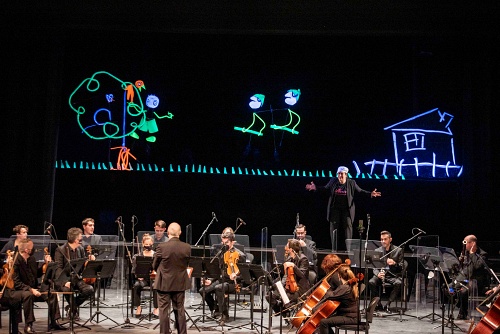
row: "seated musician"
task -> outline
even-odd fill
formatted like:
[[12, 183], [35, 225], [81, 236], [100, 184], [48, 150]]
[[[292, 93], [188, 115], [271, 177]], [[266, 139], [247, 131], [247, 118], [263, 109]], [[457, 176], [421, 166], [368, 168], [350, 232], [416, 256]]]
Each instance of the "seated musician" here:
[[[142, 312], [141, 303], [141, 293], [145, 286], [151, 286], [152, 282], [149, 278], [137, 278], [133, 286], [132, 301], [133, 307], [137, 307], [135, 314], [136, 318], [140, 318]], [[153, 249], [153, 245], [154, 243], [153, 238], [149, 233], [145, 233], [142, 238], [142, 243], [143, 249], [142, 254], [137, 254], [133, 256], [132, 261], [132, 273], [135, 274], [135, 270], [137, 266], [136, 260], [139, 255], [153, 258], [155, 253]], [[153, 315], [158, 317], [158, 304], [156, 290], [153, 290], [153, 302], [154, 308]]]
[[[21, 241], [19, 245], [19, 254], [20, 254], [14, 264], [13, 281], [14, 279], [15, 290], [20, 291], [27, 291], [34, 295], [33, 301], [35, 302], [46, 301], [48, 306], [51, 324], [50, 326], [52, 330], [65, 330], [66, 328], [61, 325], [60, 321], [61, 317], [59, 308], [58, 299], [56, 294], [41, 294], [49, 289], [47, 285], [39, 286], [38, 278], [43, 275], [43, 264], [39, 266], [34, 256], [31, 256], [34, 245], [32, 240], [28, 238]], [[34, 305], [32, 304], [26, 309], [29, 314], [25, 320], [26, 324], [31, 324], [35, 321], [34, 310]], [[50, 255], [45, 255], [45, 264], [51, 262], [51, 258]]]
[[218, 262], [224, 265], [221, 269], [221, 279], [219, 283], [215, 285], [215, 292], [219, 309], [222, 314], [220, 320], [222, 323], [230, 321], [228, 307], [229, 309], [229, 304], [228, 295], [231, 293], [235, 293], [237, 288], [239, 288], [241, 280], [239, 271], [235, 270], [238, 262], [244, 263], [246, 260], [245, 254], [235, 247], [235, 233], [227, 232], [221, 236], [223, 248], [223, 252], [221, 252], [222, 261]]
[[[309, 262], [306, 256], [302, 253], [300, 243], [297, 239], [289, 239], [285, 248], [285, 261], [283, 264], [284, 274], [281, 282], [290, 301], [290, 304], [294, 304], [298, 299], [301, 296], [310, 288], [309, 275]], [[281, 298], [278, 291], [273, 290], [268, 299], [271, 306], [276, 313], [279, 313], [281, 309]], [[288, 268], [291, 268], [296, 284], [298, 289], [294, 292], [291, 291], [292, 287], [286, 282], [290, 283], [291, 277], [288, 277]]]
[[463, 241], [463, 250], [459, 259], [460, 265], [460, 270], [450, 286], [456, 290], [458, 295], [458, 301], [459, 313], [457, 317], [458, 320], [465, 320], [468, 316], [468, 307], [469, 287], [468, 283], [473, 279], [477, 280], [479, 289], [481, 289], [484, 285], [484, 279], [486, 271], [486, 263], [487, 253], [477, 246], [477, 238], [473, 235], [467, 235]]
[[13, 233], [15, 233], [16, 237], [17, 238], [9, 240], [6, 244], [5, 244], [0, 252], [1, 256], [5, 256], [7, 250], [14, 251], [15, 247], [19, 245], [20, 241], [26, 239], [28, 234], [28, 227], [25, 225], [16, 225], [13, 229]]
[[[9, 307], [10, 317], [10, 325], [12, 334], [19, 334], [18, 325], [22, 320], [21, 309], [24, 309], [24, 315], [25, 319], [29, 319], [29, 309], [33, 302], [34, 295], [28, 291], [16, 291], [14, 288], [14, 282], [12, 276], [8, 274], [14, 272], [10, 269], [13, 268], [13, 255], [7, 257], [6, 262], [0, 269], [0, 305], [3, 306]], [[25, 322], [24, 332], [29, 334], [34, 333], [32, 325], [33, 324]]]
[[[68, 230], [67, 235], [67, 242], [61, 246], [57, 247], [55, 252], [54, 259], [57, 266], [55, 277], [58, 283], [60, 291], [67, 292], [71, 291], [79, 293], [74, 300], [73, 307], [71, 310], [71, 314], [74, 320], [79, 320], [78, 311], [78, 307], [93, 295], [94, 291], [93, 286], [86, 283], [78, 275], [82, 273], [72, 273], [72, 269], [68, 262], [72, 260], [87, 258], [90, 260], [95, 260], [95, 255], [86, 255], [85, 251], [81, 244], [82, 242], [82, 229], [74, 227]], [[68, 304], [65, 311], [70, 312], [70, 294], [65, 294]]]
[[381, 247], [377, 248], [376, 251], [382, 251], [383, 255], [382, 256], [387, 264], [387, 268], [373, 268], [373, 276], [368, 283], [372, 297], [380, 297], [379, 288], [382, 284], [387, 283], [392, 284], [392, 289], [387, 303], [384, 308], [380, 301], [375, 310], [391, 313], [390, 307], [391, 303], [395, 301], [398, 296], [401, 289], [402, 281], [402, 274], [405, 268], [404, 255], [403, 249], [397, 247], [392, 244], [392, 236], [390, 232], [386, 231], [380, 232]]
[[298, 224], [295, 228], [294, 233], [297, 240], [299, 240], [301, 248], [303, 253], [306, 254], [306, 252], [310, 252], [312, 256], [312, 264], [315, 268], [316, 267], [317, 263], [317, 257], [316, 242], [310, 239], [306, 238], [307, 233], [306, 228], [306, 226], [302, 224]]
[[[331, 326], [347, 324], [356, 324], [358, 319], [357, 306], [357, 301], [359, 296], [357, 280], [349, 265], [342, 262], [340, 258], [334, 254], [328, 254], [322, 261], [321, 267], [327, 275], [334, 270], [336, 270], [329, 279], [330, 287], [325, 294], [323, 301], [330, 300], [341, 302], [340, 304], [330, 316], [320, 320], [319, 329], [319, 334], [329, 334], [333, 333]], [[313, 313], [317, 310], [313, 309]]]
[[[215, 297], [215, 288], [219, 283], [220, 272], [216, 277], [209, 277], [201, 280], [201, 287], [199, 290], [200, 294], [204, 299], [208, 306], [212, 316], [216, 318], [220, 317], [221, 313], [219, 310], [218, 304]], [[221, 234], [221, 239], [226, 234], [234, 234], [234, 230], [230, 227], [225, 227]], [[248, 256], [251, 255], [253, 260], [253, 255], [246, 253], [245, 254], [246, 259], [248, 259]], [[221, 256], [218, 263], [222, 263], [223, 259]], [[217, 248], [213, 248], [212, 252], [217, 252]], [[239, 244], [235, 241], [234, 245]], [[216, 255], [215, 253], [211, 255]]]

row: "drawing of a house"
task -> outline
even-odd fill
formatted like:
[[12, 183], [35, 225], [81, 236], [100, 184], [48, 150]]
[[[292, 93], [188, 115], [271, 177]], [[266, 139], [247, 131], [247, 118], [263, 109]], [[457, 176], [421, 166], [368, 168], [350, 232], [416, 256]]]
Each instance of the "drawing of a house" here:
[[381, 161], [376, 160], [365, 162], [365, 165], [371, 166], [371, 173], [386, 175], [387, 167], [396, 167], [396, 175], [408, 177], [429, 178], [441, 178], [460, 177], [463, 171], [463, 166], [457, 165], [455, 155], [454, 138], [450, 126], [453, 116], [436, 108], [426, 112], [384, 128], [384, 130], [390, 130], [392, 134], [394, 153], [394, 162], [389, 162], [388, 159]]

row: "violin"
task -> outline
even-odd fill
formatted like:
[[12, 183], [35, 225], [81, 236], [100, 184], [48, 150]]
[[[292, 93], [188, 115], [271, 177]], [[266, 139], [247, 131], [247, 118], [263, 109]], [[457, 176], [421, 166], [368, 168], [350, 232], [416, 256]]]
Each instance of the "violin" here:
[[[227, 266], [227, 273], [230, 277], [232, 273], [236, 274], [239, 274], [239, 270], [237, 266], [237, 263], [239, 259], [239, 254], [236, 250], [232, 249], [224, 253], [224, 262]], [[237, 282], [235, 277], [234, 282], [235, 286], [235, 290], [238, 294], [239, 293], [241, 289], [241, 287]]]
[[294, 293], [298, 291], [298, 286], [295, 277], [294, 270], [292, 266], [289, 266], [287, 269], [286, 273], [287, 277], [286, 278], [285, 289], [291, 293]]
[[[85, 283], [90, 285], [95, 284], [96, 280], [96, 278], [84, 278], [83, 280]], [[92, 255], [92, 247], [89, 245], [87, 245], [86, 248], [86, 252], [90, 260], [90, 256]], [[85, 267], [87, 265], [88, 261], [85, 263]]]
[[[42, 267], [42, 273], [45, 274], [47, 270], [48, 264], [48, 262], [45, 262]], [[44, 249], [44, 254], [45, 256], [49, 255], [48, 249], [46, 246]]]
[[13, 268], [13, 264], [17, 257], [18, 252], [17, 254], [16, 252], [16, 256], [13, 261], [12, 258], [12, 251], [8, 250], [7, 251], [7, 260], [5, 264], [3, 266], [3, 274], [1, 278], [0, 279], [0, 286], [1, 284], [3, 286], [2, 291], [2, 295], [5, 289], [6, 288], [13, 289], [14, 287], [14, 282], [12, 278]]

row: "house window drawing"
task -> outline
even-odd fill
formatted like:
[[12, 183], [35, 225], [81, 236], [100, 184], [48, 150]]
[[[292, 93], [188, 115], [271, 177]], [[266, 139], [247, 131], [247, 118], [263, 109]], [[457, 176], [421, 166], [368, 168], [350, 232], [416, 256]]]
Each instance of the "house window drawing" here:
[[[394, 154], [394, 162], [390, 162], [389, 159], [368, 161], [363, 164], [370, 167], [370, 174], [380, 174], [385, 176], [390, 168], [394, 168], [398, 176], [421, 178], [453, 178], [460, 177], [463, 172], [463, 166], [457, 164], [455, 152], [454, 137], [450, 125], [454, 116], [436, 108], [387, 127], [383, 130], [391, 131], [392, 135]], [[354, 162], [358, 175], [361, 172], [356, 162]]]

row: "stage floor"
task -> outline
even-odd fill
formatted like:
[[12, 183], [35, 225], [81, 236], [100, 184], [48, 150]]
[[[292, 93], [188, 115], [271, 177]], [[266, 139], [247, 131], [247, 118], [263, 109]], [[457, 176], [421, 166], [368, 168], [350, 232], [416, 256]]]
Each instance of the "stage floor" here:
[[[243, 296], [239, 297], [241, 302], [237, 306], [236, 318], [223, 327], [213, 320], [207, 319], [202, 323], [203, 312], [200, 304], [201, 298], [198, 293], [186, 292], [186, 309], [188, 316], [188, 332], [223, 333], [229, 332], [234, 333], [294, 333], [296, 328], [289, 329], [284, 320], [280, 325], [280, 316], [272, 316], [272, 324], [269, 330], [269, 314], [254, 310], [254, 324], [253, 329], [250, 323], [250, 303], [243, 303]], [[401, 316], [397, 315], [386, 316], [385, 312], [374, 318], [370, 328], [370, 333], [374, 334], [391, 333], [439, 333], [452, 332], [451, 323], [446, 316], [444, 330], [443, 331], [441, 316], [441, 305], [436, 304], [433, 313], [433, 306], [431, 300], [427, 303], [409, 303], [407, 311]], [[74, 331], [78, 333], [94, 332], [117, 333], [159, 333], [159, 328], [155, 328], [159, 321], [154, 319], [150, 322], [147, 318], [141, 321], [128, 313], [130, 326], [126, 326], [127, 312], [125, 305], [126, 295], [120, 297], [114, 290], [106, 291], [106, 298], [101, 301], [99, 310], [101, 314], [86, 325], [91, 329], [75, 326]], [[47, 322], [47, 309], [45, 303], [37, 303], [35, 314], [37, 320], [34, 327], [37, 332], [45, 332]], [[455, 320], [453, 331], [463, 332], [467, 333], [471, 324], [470, 321]], [[89, 305], [85, 305], [80, 311], [81, 324], [96, 313], [96, 307], [92, 308], [91, 314]], [[2, 312], [2, 321], [3, 327], [0, 332], [7, 334], [8, 312]], [[147, 314], [150, 306], [146, 305], [143, 309], [143, 314]], [[234, 302], [230, 308], [230, 316], [234, 315]], [[261, 304], [258, 300], [254, 305], [257, 309]], [[263, 302], [264, 308], [267, 309], [267, 302]], [[62, 330], [53, 333], [64, 333]], [[364, 302], [363, 300], [360, 307], [363, 308]], [[20, 324], [21, 332], [24, 325]], [[455, 310], [455, 317], [459, 313]], [[476, 317], [476, 322], [480, 321]]]

